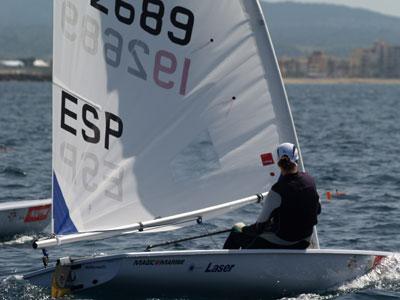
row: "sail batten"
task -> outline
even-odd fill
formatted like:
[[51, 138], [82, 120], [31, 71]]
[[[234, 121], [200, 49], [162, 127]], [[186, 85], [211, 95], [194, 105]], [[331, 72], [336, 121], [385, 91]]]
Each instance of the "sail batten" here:
[[54, 85], [63, 90], [67, 90], [66, 91], [82, 101], [83, 101], [100, 111], [102, 110], [102, 107], [92, 101], [91, 101], [80, 95], [75, 92], [68, 89], [67, 85], [63, 83], [56, 78], [53, 78], [53, 85]]

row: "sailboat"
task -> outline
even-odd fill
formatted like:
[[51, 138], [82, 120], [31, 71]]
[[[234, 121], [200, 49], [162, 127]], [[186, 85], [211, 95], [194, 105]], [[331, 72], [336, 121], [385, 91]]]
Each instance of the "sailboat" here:
[[7, 239], [19, 234], [28, 233], [36, 233], [43, 232], [44, 229], [49, 226], [51, 219], [51, 209], [52, 199], [43, 199], [41, 200], [34, 200], [12, 201], [0, 203], [0, 239], [2, 240]]
[[[209, 218], [252, 203], [262, 202], [268, 189], [279, 177], [275, 154], [276, 146], [285, 141], [299, 145], [289, 105], [269, 33], [258, 0], [184, 0], [102, 1], [61, 0], [54, 2], [53, 129], [53, 236], [34, 242], [34, 248], [46, 249], [80, 241], [89, 241], [133, 233], [139, 241], [146, 232], [169, 230], [204, 222]], [[66, 292], [131, 293], [146, 292], [148, 296], [174, 294], [216, 295], [277, 296], [329, 289], [369, 272], [391, 253], [374, 251], [320, 249], [316, 228], [310, 249], [302, 250], [192, 250], [127, 253], [79, 258], [64, 257], [59, 259], [56, 266], [44, 268], [24, 275], [25, 279], [36, 285], [53, 288], [55, 295]], [[305, 169], [300, 155], [300, 169]]]

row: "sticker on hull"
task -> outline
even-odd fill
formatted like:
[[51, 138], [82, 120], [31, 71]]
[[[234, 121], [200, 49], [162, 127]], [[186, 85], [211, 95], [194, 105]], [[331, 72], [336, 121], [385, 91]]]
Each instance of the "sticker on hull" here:
[[47, 219], [51, 208], [51, 204], [46, 205], [33, 207], [28, 208], [28, 212], [24, 219], [24, 223], [28, 223], [33, 222], [43, 221]]

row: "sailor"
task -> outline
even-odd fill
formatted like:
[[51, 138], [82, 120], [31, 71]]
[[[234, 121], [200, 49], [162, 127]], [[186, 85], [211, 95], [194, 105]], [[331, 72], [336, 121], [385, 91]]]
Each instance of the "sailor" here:
[[264, 202], [262, 210], [255, 224], [246, 227], [243, 223], [236, 223], [224, 245], [224, 249], [237, 249], [241, 248], [254, 249], [304, 249], [310, 246], [313, 228], [317, 223], [317, 215], [321, 213], [321, 208], [319, 198], [314, 180], [310, 175], [304, 172], [299, 172], [298, 167], [299, 154], [296, 146], [290, 143], [285, 143], [278, 146], [277, 151], [278, 161], [278, 165], [281, 171], [281, 175], [278, 181], [273, 185]]

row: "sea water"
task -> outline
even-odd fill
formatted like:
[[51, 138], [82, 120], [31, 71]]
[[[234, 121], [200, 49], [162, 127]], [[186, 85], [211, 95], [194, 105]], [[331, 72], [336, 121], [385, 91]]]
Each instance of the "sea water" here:
[[[288, 85], [288, 92], [306, 169], [315, 177], [321, 198], [323, 212], [320, 217], [318, 228], [321, 247], [326, 248], [377, 250], [400, 252], [400, 105], [400, 85]], [[0, 82], [0, 202], [47, 198], [51, 197], [51, 83]], [[195, 225], [177, 231], [146, 236], [140, 239], [136, 236], [120, 237], [96, 242], [80, 243], [50, 250], [50, 259], [68, 255], [75, 256], [143, 250], [146, 245], [229, 227], [239, 221], [249, 223], [254, 222], [260, 209], [260, 205], [251, 205], [201, 226]], [[48, 291], [31, 285], [21, 279], [19, 275], [41, 267], [41, 253], [31, 249], [32, 236], [17, 236], [13, 240], [0, 242], [0, 299], [50, 299]], [[289, 299], [400, 299], [400, 255], [395, 255], [372, 273], [324, 294], [305, 294]], [[195, 240], [173, 246], [167, 249], [209, 249], [221, 247], [226, 236], [216, 236], [211, 238]], [[331, 201], [326, 196], [327, 191], [331, 193]]]

